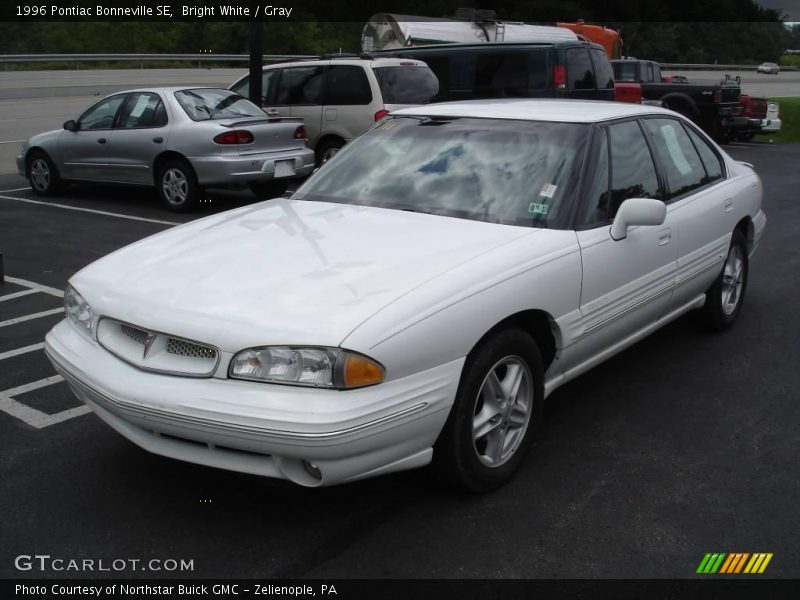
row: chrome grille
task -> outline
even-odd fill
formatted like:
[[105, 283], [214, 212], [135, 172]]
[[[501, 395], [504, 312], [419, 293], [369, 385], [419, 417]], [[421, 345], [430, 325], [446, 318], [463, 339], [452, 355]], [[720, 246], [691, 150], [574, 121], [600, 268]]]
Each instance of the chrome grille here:
[[97, 340], [104, 348], [123, 360], [143, 370], [192, 377], [211, 377], [218, 366], [220, 353], [218, 349], [210, 345], [143, 328], [103, 316], [98, 322], [97, 333]]
[[180, 356], [209, 359], [216, 359], [217, 354], [215, 349], [209, 347], [179, 339], [173, 338], [168, 338], [167, 345], [167, 352], [173, 354]]
[[148, 332], [125, 324], [120, 324], [120, 331], [127, 337], [138, 344], [144, 345], [148, 335]]

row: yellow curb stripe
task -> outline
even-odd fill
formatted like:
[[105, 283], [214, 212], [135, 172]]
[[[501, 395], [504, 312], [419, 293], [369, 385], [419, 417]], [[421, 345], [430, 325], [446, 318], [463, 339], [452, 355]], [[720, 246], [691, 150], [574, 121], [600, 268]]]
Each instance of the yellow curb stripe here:
[[762, 562], [765, 557], [765, 554], [761, 553], [754, 555], [758, 558], [757, 559], [751, 570], [751, 573], [758, 573], [758, 570]]

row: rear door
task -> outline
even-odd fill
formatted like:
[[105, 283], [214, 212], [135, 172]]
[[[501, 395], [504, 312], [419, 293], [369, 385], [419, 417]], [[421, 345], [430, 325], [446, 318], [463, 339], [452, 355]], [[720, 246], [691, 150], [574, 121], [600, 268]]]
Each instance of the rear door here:
[[321, 135], [332, 134], [349, 141], [363, 132], [374, 122], [374, 114], [381, 108], [375, 100], [370, 82], [364, 68], [368, 63], [361, 65], [332, 65], [328, 68], [324, 88]]
[[63, 158], [61, 168], [62, 176], [67, 179], [77, 179], [97, 181], [114, 181], [114, 175], [111, 168], [110, 157], [113, 153], [113, 143], [114, 124], [127, 94], [123, 93], [104, 98], [85, 111], [77, 121], [78, 130], [73, 132], [67, 131], [60, 137], [60, 147]]
[[109, 155], [110, 175], [116, 181], [148, 185], [152, 185], [154, 181], [152, 169], [156, 156], [167, 147], [168, 129], [168, 116], [163, 100], [158, 94], [151, 92], [135, 92], [130, 94], [124, 104], [118, 119], [114, 134], [112, 150]]
[[314, 147], [320, 135], [322, 116], [323, 83], [329, 61], [304, 66], [286, 67], [282, 69], [277, 85], [273, 106], [280, 116], [289, 116], [303, 118], [308, 131], [308, 143], [310, 148]]

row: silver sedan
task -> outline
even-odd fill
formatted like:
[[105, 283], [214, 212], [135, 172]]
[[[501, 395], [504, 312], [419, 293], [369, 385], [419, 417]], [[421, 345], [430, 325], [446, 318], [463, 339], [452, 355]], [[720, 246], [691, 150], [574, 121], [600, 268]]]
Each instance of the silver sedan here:
[[240, 95], [224, 89], [163, 87], [133, 90], [112, 94], [95, 103], [76, 119], [66, 121], [61, 129], [33, 136], [24, 143], [17, 158], [18, 172], [29, 180], [34, 191], [41, 195], [54, 195], [64, 181], [83, 181], [154, 186], [167, 206], [174, 211], [188, 211], [197, 201], [203, 187], [230, 187], [249, 186], [260, 197], [278, 196], [285, 191], [289, 180], [309, 174], [314, 167], [314, 155], [305, 145], [307, 134], [302, 118], [268, 117], [262, 110]]

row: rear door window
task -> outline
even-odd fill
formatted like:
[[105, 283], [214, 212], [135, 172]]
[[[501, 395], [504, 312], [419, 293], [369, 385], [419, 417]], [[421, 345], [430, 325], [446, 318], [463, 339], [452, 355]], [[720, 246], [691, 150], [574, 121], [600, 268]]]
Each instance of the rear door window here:
[[707, 181], [706, 173], [702, 162], [690, 139], [679, 122], [673, 119], [644, 119], [644, 126], [653, 140], [660, 164], [666, 178], [669, 191], [669, 198], [679, 196], [704, 185]]
[[566, 60], [568, 84], [568, 89], [581, 90], [586, 90], [595, 89], [595, 77], [593, 67], [590, 59], [588, 50], [582, 47], [578, 47], [566, 49]]
[[365, 105], [372, 103], [372, 95], [366, 74], [363, 67], [350, 65], [334, 65], [328, 68], [325, 98], [322, 104], [329, 105]]
[[385, 104], [427, 104], [439, 91], [439, 82], [436, 76], [430, 68], [422, 66], [398, 66], [372, 67], [375, 75]]
[[166, 112], [161, 99], [156, 93], [143, 92], [131, 93], [126, 102], [119, 119], [118, 128], [126, 129], [141, 128], [160, 127], [166, 125], [167, 121]]
[[590, 48], [591, 56], [594, 64], [597, 86], [598, 89], [614, 89], [614, 74], [608, 57], [604, 50], [597, 48]]
[[285, 105], [314, 105], [321, 104], [321, 100], [325, 67], [319, 66], [312, 67], [295, 67], [283, 69], [278, 86], [275, 103]]

